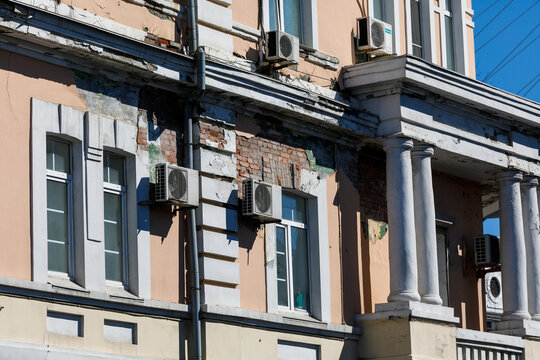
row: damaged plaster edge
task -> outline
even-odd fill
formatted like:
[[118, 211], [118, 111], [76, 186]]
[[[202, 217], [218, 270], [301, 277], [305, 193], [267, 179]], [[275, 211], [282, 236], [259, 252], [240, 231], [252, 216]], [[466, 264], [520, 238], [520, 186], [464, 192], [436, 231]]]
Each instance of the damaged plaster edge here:
[[127, 26], [106, 18], [98, 16], [88, 11], [65, 4], [57, 2], [53, 0], [11, 0], [11, 3], [25, 5], [56, 14], [89, 25], [93, 26], [121, 35], [141, 41], [144, 41], [147, 35], [147, 31], [140, 30]]

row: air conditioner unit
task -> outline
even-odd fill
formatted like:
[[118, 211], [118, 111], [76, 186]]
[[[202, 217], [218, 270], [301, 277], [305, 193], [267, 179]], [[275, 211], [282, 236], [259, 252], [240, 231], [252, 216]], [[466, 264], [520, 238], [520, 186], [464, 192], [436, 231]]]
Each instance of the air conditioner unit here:
[[299, 61], [299, 39], [296, 37], [278, 30], [266, 32], [267, 41], [266, 54], [266, 60], [269, 62], [277, 62], [287, 64], [297, 64]]
[[356, 47], [357, 52], [368, 52], [375, 55], [388, 55], [393, 54], [392, 35], [392, 25], [386, 23], [371, 17], [357, 18]]
[[281, 187], [279, 186], [250, 179], [243, 181], [243, 186], [242, 190], [243, 194], [242, 213], [245, 216], [249, 216], [257, 219], [263, 222], [277, 222], [281, 221], [281, 210], [282, 206], [281, 199]]
[[181, 207], [197, 207], [199, 204], [199, 194], [198, 171], [191, 169], [184, 168], [164, 163], [160, 163], [155, 166], [156, 181], [155, 190], [155, 198], [156, 202], [170, 202]]
[[500, 264], [499, 238], [495, 236], [489, 235], [483, 235], [481, 236], [476, 236], [474, 241], [475, 257], [475, 262], [477, 266], [496, 265]]

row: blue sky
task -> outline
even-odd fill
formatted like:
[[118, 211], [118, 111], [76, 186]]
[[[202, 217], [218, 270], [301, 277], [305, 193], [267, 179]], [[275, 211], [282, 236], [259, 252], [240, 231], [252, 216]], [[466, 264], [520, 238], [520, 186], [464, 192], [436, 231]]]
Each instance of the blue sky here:
[[[540, 0], [472, 0], [472, 4], [475, 14], [473, 18], [475, 25], [476, 70], [477, 79], [504, 90], [540, 102]], [[499, 219], [489, 219], [484, 222], [484, 233], [495, 235], [499, 236]]]
[[[473, 18], [475, 25], [476, 71], [479, 80], [512, 93], [540, 102], [540, 0], [472, 0], [472, 4], [475, 14]], [[493, 75], [489, 75], [500, 62], [502, 68]]]

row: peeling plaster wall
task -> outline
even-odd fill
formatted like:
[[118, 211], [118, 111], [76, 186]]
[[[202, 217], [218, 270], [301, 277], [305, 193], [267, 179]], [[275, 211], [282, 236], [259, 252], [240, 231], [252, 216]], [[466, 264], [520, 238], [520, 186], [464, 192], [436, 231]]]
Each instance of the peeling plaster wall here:
[[75, 74], [70, 70], [22, 56], [0, 50], [0, 102], [2, 131], [0, 135], [0, 142], [3, 154], [0, 158], [0, 165], [2, 169], [0, 193], [1, 202], [0, 209], [0, 244], [3, 249], [0, 253], [0, 276], [27, 280], [31, 280], [31, 263], [30, 208], [31, 204], [30, 185], [31, 176], [30, 171], [30, 102], [32, 97], [73, 107], [79, 110], [86, 110], [85, 98], [77, 91]]

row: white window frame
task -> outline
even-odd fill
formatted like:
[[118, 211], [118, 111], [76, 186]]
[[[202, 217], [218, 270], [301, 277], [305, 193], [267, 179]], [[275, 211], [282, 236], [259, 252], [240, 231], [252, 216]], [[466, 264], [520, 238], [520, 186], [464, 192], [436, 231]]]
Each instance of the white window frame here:
[[[300, 191], [291, 189], [291, 193], [305, 198], [308, 229], [309, 252], [308, 261], [310, 268], [310, 302], [309, 317], [329, 323], [331, 319], [330, 268], [329, 263], [328, 232], [327, 198], [326, 189], [326, 179], [320, 176], [317, 172], [302, 169]], [[277, 280], [276, 235], [276, 224], [266, 224], [265, 229], [265, 237], [267, 304], [267, 312], [278, 314], [283, 312], [278, 305]], [[285, 311], [286, 314], [298, 314], [302, 316], [308, 316], [307, 312], [291, 311]]]
[[[122, 250], [123, 278], [122, 282], [105, 279], [106, 285], [114, 287], [123, 288], [127, 290], [129, 289], [129, 268], [128, 253], [129, 255], [127, 236], [127, 232], [129, 224], [127, 222], [127, 215], [126, 186], [110, 183], [103, 180], [103, 195], [106, 193], [117, 195], [121, 197], [122, 211]], [[123, 182], [126, 183], [126, 160], [124, 156], [107, 151], [104, 155], [108, 154], [122, 158], [123, 172], [124, 179]], [[107, 250], [104, 247], [104, 253], [114, 253], [113, 251]], [[104, 219], [104, 223], [108, 221]]]
[[[67, 198], [68, 202], [67, 206], [68, 222], [68, 273], [53, 271], [48, 269], [48, 258], [47, 261], [47, 268], [49, 276], [68, 279], [73, 281], [74, 267], [74, 238], [73, 234], [74, 230], [73, 221], [73, 201], [72, 178], [72, 174], [51, 170], [46, 168], [46, 181], [53, 181], [67, 184]], [[50, 140], [64, 143], [69, 145], [69, 159], [70, 173], [73, 169], [72, 152], [72, 145], [70, 142], [51, 136], [47, 136], [45, 140]], [[49, 242], [53, 242], [60, 243], [57, 241], [48, 239], [48, 232], [47, 234], [47, 248]], [[46, 211], [54, 210], [47, 207]], [[54, 156], [53, 158], [53, 165], [54, 163]]]
[[[291, 234], [291, 227], [293, 227], [306, 230], [307, 251], [308, 259], [307, 263], [308, 267], [308, 276], [310, 307], [311, 309], [311, 262], [309, 257], [311, 246], [310, 242], [309, 223], [308, 224], [309, 216], [309, 210], [307, 206], [307, 199], [303, 198], [305, 205], [306, 215], [306, 222], [304, 223], [285, 219], [281, 219], [281, 223], [276, 224], [276, 228], [283, 228], [285, 232], [285, 244], [287, 253], [285, 254], [287, 265], [288, 299], [289, 306], [278, 305], [280, 311], [288, 312], [286, 311], [294, 312], [309, 313], [311, 310], [296, 309], [294, 306], [294, 288], [293, 279], [294, 277], [292, 269], [293, 268], [292, 259]], [[296, 195], [295, 193], [290, 195]]]
[[[317, 5], [317, 0], [301, 0], [302, 31], [302, 37], [300, 44], [314, 49], [318, 49], [318, 28]], [[262, 0], [263, 14], [263, 26], [265, 31], [270, 31], [270, 7], [269, 0]], [[279, 15], [279, 27], [283, 32], [284, 24], [284, 20], [283, 11], [281, 11]], [[275, 0], [280, 2], [280, 8], [283, 9], [282, 2], [284, 0]]]

